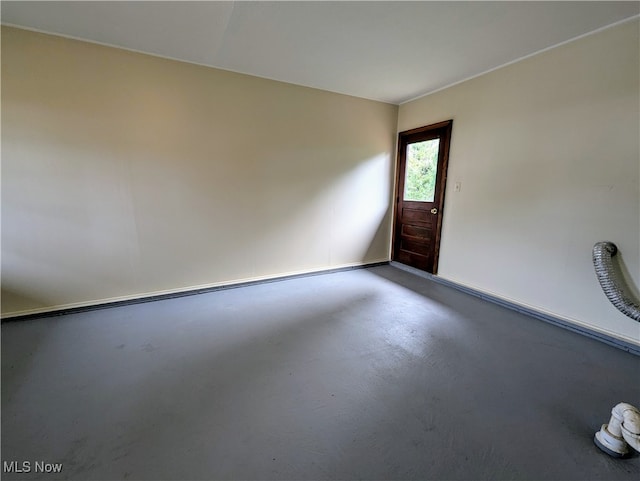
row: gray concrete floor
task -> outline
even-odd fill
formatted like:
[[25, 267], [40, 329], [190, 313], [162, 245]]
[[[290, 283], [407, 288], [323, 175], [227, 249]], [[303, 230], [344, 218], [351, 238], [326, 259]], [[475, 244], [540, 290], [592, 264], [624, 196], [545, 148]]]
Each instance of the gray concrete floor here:
[[[604, 344], [489, 303], [390, 266], [381, 267], [308, 277], [156, 302], [2, 325], [2, 461], [31, 461], [31, 474], [4, 474], [2, 479], [385, 479], [576, 479], [637, 480], [640, 476], [640, 456], [617, 461], [601, 453], [592, 443], [593, 435], [618, 401], [640, 405], [640, 358]], [[64, 463], [62, 474], [44, 475], [34, 473], [35, 461]]]

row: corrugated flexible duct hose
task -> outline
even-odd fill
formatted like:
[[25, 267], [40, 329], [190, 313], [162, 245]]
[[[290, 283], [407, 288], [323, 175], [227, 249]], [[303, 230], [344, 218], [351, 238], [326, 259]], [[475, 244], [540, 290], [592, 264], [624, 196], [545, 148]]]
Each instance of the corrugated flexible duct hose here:
[[[600, 430], [595, 434], [594, 442], [604, 452], [615, 457], [625, 457], [630, 453], [629, 447], [640, 452], [640, 411], [633, 406], [626, 403], [620, 403], [612, 409], [611, 416], [608, 424], [603, 424]], [[636, 321], [640, 321], [640, 304], [631, 299], [626, 293], [623, 282], [618, 277], [613, 265], [612, 259], [617, 253], [617, 246], [610, 242], [597, 242], [593, 248], [593, 262], [599, 282], [607, 298], [619, 311]]]
[[593, 262], [598, 280], [606, 296], [609, 300], [620, 312], [637, 321], [640, 321], [640, 304], [627, 295], [623, 283], [618, 277], [615, 271], [612, 260], [618, 250], [615, 244], [608, 242], [599, 242], [594, 245], [592, 253]]

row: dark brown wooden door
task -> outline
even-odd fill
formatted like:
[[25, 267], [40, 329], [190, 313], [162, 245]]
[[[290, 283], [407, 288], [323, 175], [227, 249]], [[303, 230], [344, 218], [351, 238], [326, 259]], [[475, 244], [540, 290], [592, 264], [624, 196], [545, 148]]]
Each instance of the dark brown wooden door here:
[[393, 260], [415, 267], [433, 274], [437, 273], [438, 258], [444, 199], [445, 186], [452, 121], [444, 122], [400, 133], [398, 141], [398, 166], [397, 170], [395, 224], [393, 244]]

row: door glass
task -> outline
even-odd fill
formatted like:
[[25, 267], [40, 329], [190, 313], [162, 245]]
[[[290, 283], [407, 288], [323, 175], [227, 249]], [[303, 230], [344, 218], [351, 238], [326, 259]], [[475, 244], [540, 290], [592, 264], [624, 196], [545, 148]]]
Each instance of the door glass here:
[[437, 169], [439, 144], [440, 138], [430, 140], [412, 143], [408, 144], [406, 150], [406, 160], [404, 190], [404, 201], [410, 201], [434, 202], [435, 184]]

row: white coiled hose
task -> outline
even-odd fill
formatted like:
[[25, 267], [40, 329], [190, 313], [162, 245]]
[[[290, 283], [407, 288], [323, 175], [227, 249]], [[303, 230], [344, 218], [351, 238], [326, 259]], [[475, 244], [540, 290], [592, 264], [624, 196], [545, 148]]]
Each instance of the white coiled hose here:
[[640, 321], [640, 303], [632, 299], [624, 285], [624, 283], [618, 276], [614, 268], [612, 259], [616, 254], [618, 250], [615, 244], [611, 242], [599, 242], [594, 245], [592, 253], [593, 262], [598, 280], [606, 296], [613, 305], [621, 312], [627, 316], [637, 321]]

